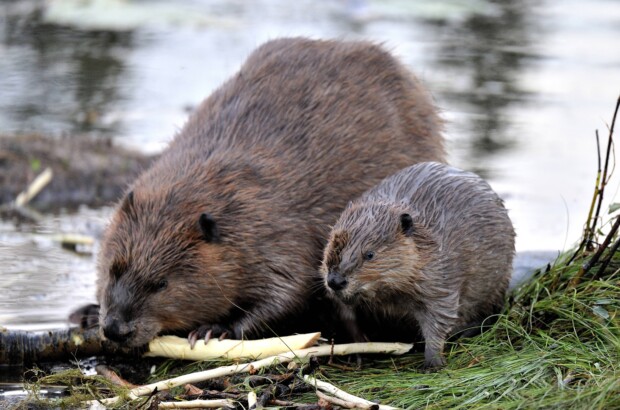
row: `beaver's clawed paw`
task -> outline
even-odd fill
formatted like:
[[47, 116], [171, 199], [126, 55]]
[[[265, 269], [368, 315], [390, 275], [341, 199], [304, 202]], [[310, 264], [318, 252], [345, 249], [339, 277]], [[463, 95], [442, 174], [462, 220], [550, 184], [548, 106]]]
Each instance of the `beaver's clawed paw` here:
[[425, 360], [424, 365], [424, 369], [425, 373], [432, 373], [442, 369], [446, 365], [446, 361], [444, 357], [440, 355], [436, 355], [429, 360]]
[[195, 345], [198, 340], [204, 338], [205, 344], [212, 338], [216, 337], [220, 340], [226, 339], [230, 335], [234, 335], [234, 333], [229, 329], [217, 324], [215, 325], [202, 325], [197, 328], [189, 333], [188, 337], [188, 341], [192, 349], [193, 349]]
[[75, 324], [79, 325], [81, 329], [90, 329], [95, 327], [99, 325], [99, 305], [93, 304], [88, 304], [77, 309], [72, 312], [68, 318], [69, 322]]

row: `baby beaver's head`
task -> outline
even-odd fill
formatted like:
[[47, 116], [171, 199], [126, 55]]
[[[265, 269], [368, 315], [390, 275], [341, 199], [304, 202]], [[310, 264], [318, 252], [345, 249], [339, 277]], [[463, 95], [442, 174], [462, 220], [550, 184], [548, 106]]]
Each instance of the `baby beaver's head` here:
[[380, 202], [350, 204], [333, 227], [325, 251], [321, 270], [329, 292], [347, 304], [354, 305], [401, 293], [415, 292], [416, 282], [423, 279], [423, 269], [433, 256], [436, 243], [414, 212], [404, 205]]

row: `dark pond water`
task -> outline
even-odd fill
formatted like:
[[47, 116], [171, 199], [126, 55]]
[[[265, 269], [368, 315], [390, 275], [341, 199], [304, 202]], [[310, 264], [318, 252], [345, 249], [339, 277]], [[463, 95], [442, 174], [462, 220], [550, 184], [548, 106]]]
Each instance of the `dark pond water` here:
[[[370, 39], [384, 43], [427, 83], [446, 119], [451, 163], [485, 176], [505, 200], [518, 233], [518, 251], [563, 250], [577, 240], [586, 213], [596, 171], [595, 128], [604, 133], [620, 88], [620, 2], [611, 0], [513, 1], [472, 0], [296, 1], [194, 0], [181, 2], [100, 0], [0, 1], [0, 135], [36, 132], [44, 134], [111, 137], [126, 145], [150, 152], [161, 150], [183, 124], [188, 111], [232, 74], [256, 45], [274, 37], [300, 35], [321, 38]], [[49, 215], [41, 226], [16, 228], [8, 223], [0, 223], [0, 325], [32, 329], [61, 326], [70, 308], [93, 300], [95, 260], [91, 253], [80, 255], [61, 249], [52, 236], [60, 232], [99, 234], [110, 211], [81, 209], [77, 214]], [[540, 264], [542, 260], [525, 258], [525, 267]], [[616, 192], [617, 183], [611, 184], [610, 195]]]

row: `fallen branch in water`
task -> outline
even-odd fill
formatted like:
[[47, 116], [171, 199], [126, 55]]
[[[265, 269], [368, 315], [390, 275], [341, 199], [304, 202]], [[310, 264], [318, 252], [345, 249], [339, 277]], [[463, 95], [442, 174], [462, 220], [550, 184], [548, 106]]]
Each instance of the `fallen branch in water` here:
[[16, 198], [13, 205], [17, 208], [21, 208], [25, 206], [48, 185], [51, 181], [53, 177], [53, 173], [52, 169], [48, 167], [32, 181], [25, 191], [21, 192]]
[[[324, 345], [285, 353], [250, 362], [221, 367], [185, 375], [143, 386], [130, 390], [128, 397], [131, 401], [150, 394], [156, 391], [168, 390], [175, 387], [189, 383], [195, 383], [219, 377], [242, 373], [248, 373], [277, 364], [287, 363], [295, 359], [303, 359], [314, 356], [347, 355], [354, 354], [373, 353], [394, 354], [398, 355], [406, 353], [412, 348], [412, 344], [394, 343], [353, 343], [332, 346]], [[116, 403], [120, 398], [115, 397], [101, 400], [102, 404], [109, 405]], [[98, 401], [91, 401], [87, 404], [95, 403]]]
[[41, 220], [42, 218], [41, 214], [27, 207], [27, 204], [42, 190], [49, 184], [53, 177], [53, 173], [52, 169], [48, 167], [32, 181], [26, 189], [26, 190], [17, 195], [16, 199], [10, 203], [0, 206], [0, 213], [5, 214], [16, 214], [25, 219], [36, 222]]

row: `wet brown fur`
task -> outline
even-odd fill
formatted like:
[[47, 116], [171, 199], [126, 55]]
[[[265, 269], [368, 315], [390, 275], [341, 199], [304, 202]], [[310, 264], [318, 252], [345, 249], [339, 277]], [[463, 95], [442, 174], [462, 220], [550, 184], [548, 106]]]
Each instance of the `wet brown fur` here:
[[[344, 303], [340, 307], [344, 317], [356, 322], [360, 316], [374, 318], [372, 326], [382, 329], [383, 324], [396, 320], [400, 321], [403, 334], [410, 334], [419, 330], [426, 342], [425, 362], [428, 367], [440, 366], [444, 362], [441, 355], [446, 337], [457, 332], [474, 333], [488, 317], [501, 309], [510, 278], [514, 253], [514, 230], [501, 200], [483, 180], [476, 175], [437, 163], [422, 163], [407, 168], [384, 180], [348, 206], [332, 229], [321, 269], [327, 288], [331, 277], [347, 281], [342, 289], [330, 290], [333, 298]], [[403, 214], [411, 215], [412, 228], [406, 231], [400, 221]], [[353, 331], [355, 338], [364, 338], [361, 320]], [[372, 260], [364, 259], [369, 250], [373, 252]]]
[[[329, 229], [348, 202], [390, 174], [409, 164], [429, 160], [444, 161], [441, 125], [429, 96], [406, 70], [381, 47], [363, 42], [315, 41], [297, 38], [271, 41], [255, 50], [238, 72], [202, 103], [157, 162], [134, 182], [127, 197], [115, 213], [105, 235], [99, 259], [98, 292], [101, 325], [115, 319], [124, 331], [132, 332], [126, 343], [139, 346], [161, 332], [189, 331], [201, 325], [221, 325], [232, 330], [233, 336], [256, 337], [305, 312], [322, 281], [317, 273]], [[206, 240], [197, 222], [202, 213], [210, 214], [217, 226], [218, 240]], [[295, 326], [284, 331], [297, 331]]]

